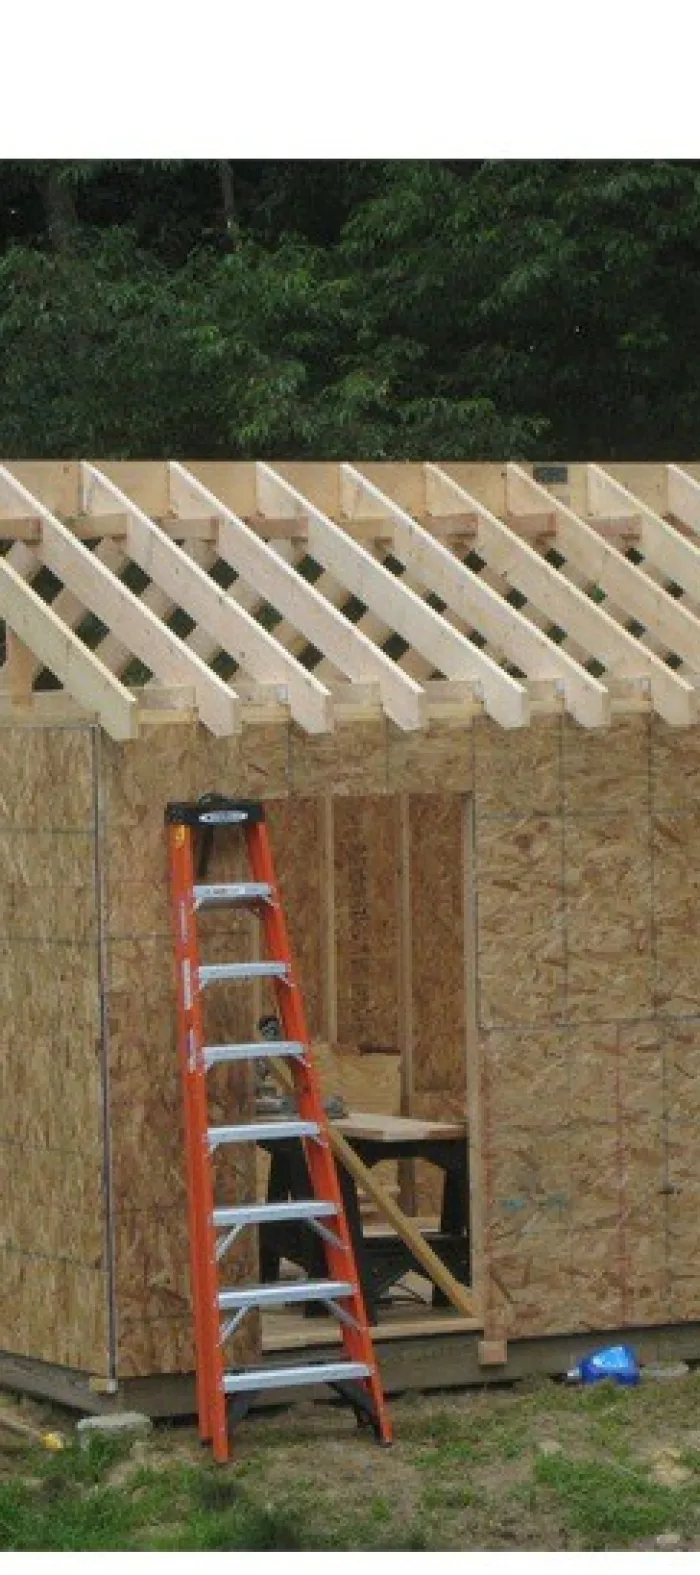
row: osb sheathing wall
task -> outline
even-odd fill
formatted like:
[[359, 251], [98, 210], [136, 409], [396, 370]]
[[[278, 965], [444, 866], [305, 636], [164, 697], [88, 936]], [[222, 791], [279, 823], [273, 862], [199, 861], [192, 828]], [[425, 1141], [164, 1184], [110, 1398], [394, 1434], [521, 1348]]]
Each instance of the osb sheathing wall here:
[[[609, 731], [591, 736], [564, 718], [541, 719], [526, 731], [507, 733], [489, 722], [433, 728], [430, 740], [408, 739], [383, 722], [353, 725], [319, 741], [285, 729], [247, 730], [234, 742], [177, 743], [191, 791], [234, 785], [269, 798], [271, 828], [315, 1038], [332, 1041], [349, 1055], [369, 1045], [364, 1102], [354, 1058], [353, 1102], [381, 1106], [390, 1046], [401, 1048], [400, 1108], [431, 1116], [464, 1114], [469, 1064], [476, 1260], [484, 1291], [486, 1326], [515, 1335], [690, 1319], [699, 1315], [700, 1293], [692, 1252], [700, 1176], [694, 1124], [700, 1099], [700, 974], [693, 914], [700, 830], [692, 799], [700, 767], [700, 734], [670, 730], [656, 719], [640, 716], [617, 720]], [[469, 968], [475, 977], [472, 1043], [467, 1047]], [[142, 758], [166, 781], [152, 748]]]
[[104, 1372], [109, 1342], [109, 1298], [106, 1254], [101, 1117], [102, 1087], [102, 1037], [100, 1007], [99, 886], [95, 809], [96, 731], [86, 728], [2, 731], [0, 787], [0, 1343], [4, 1349], [63, 1365]]
[[[488, 1330], [523, 1335], [700, 1317], [700, 1277], [693, 1257], [700, 1186], [700, 978], [695, 915], [700, 846], [700, 732], [675, 731], [642, 714], [591, 736], [563, 718], [538, 719], [527, 731], [506, 733], [491, 723], [433, 725], [429, 738], [407, 737], [379, 719], [312, 740], [291, 726], [247, 727], [239, 737], [220, 742], [187, 725], [162, 728], [122, 747], [88, 730], [3, 732], [2, 841], [17, 890], [3, 882], [3, 982], [11, 1010], [3, 1029], [3, 1155], [16, 1155], [19, 1131], [35, 1131], [32, 1164], [4, 1185], [1, 1347], [119, 1376], [190, 1369], [192, 1363], [179, 1084], [174, 1039], [172, 963], [162, 813], [164, 800], [216, 788], [266, 797], [290, 926], [326, 1080], [337, 1088], [344, 1063], [353, 1104], [436, 1116], [470, 1113], [476, 1266]], [[245, 1037], [268, 999], [254, 988], [212, 996], [211, 1036]], [[207, 957], [250, 956], [254, 921], [211, 919]], [[66, 836], [89, 843], [82, 882], [62, 908], [57, 898]], [[111, 1213], [103, 1209], [100, 1047], [108, 1065]], [[95, 860], [98, 845], [104, 869], [105, 1026], [101, 1035]], [[231, 1200], [250, 1186], [252, 1157], [238, 1154], [223, 1183]], [[248, 1086], [230, 1078], [214, 1110], [250, 1109]], [[38, 915], [40, 946], [27, 956], [24, 910]], [[43, 1291], [50, 1282], [62, 1287], [65, 1316], [55, 1316]], [[50, 1000], [38, 986], [40, 953], [56, 986]], [[232, 1279], [253, 1269], [249, 1255], [231, 1265]], [[50, 811], [45, 800], [47, 774], [58, 794]], [[109, 1342], [110, 1295], [117, 1346]]]
[[478, 922], [478, 1010], [481, 1040], [484, 1117], [483, 1182], [486, 1220], [487, 1322], [514, 1335], [694, 1320], [700, 1314], [700, 1278], [695, 1254], [700, 1176], [700, 965], [696, 908], [700, 866], [700, 818], [697, 807], [700, 733], [671, 731], [663, 723], [640, 716], [618, 723], [609, 734], [590, 735], [555, 719], [513, 739], [480, 724], [475, 733], [475, 810]]
[[[461, 800], [400, 794], [403, 783], [415, 780], [402, 743], [394, 755], [384, 725], [353, 726], [316, 741], [278, 726], [245, 728], [241, 737], [219, 742], [188, 726], [164, 727], [130, 746], [101, 741], [109, 984], [107, 1016], [117, 1345], [115, 1366], [120, 1377], [191, 1369], [192, 1354], [180, 1091], [174, 1033], [172, 950], [162, 809], [167, 798], [194, 798], [210, 788], [265, 797], [275, 856], [309, 1020], [327, 1092], [342, 1092], [355, 1107], [393, 1111], [412, 1108], [412, 1088], [406, 1079], [406, 991], [411, 989], [414, 1024], [429, 1048], [418, 1067], [415, 1087], [438, 1107], [465, 1110], [462, 982], [437, 992], [428, 984], [441, 931], [460, 982], [462, 973]], [[253, 986], [209, 992], [207, 1034], [212, 1042], [250, 1038], [258, 1014], [274, 1005], [267, 989]], [[202, 917], [202, 956], [211, 961], [257, 956], [258, 921], [221, 914]], [[252, 1111], [247, 1073], [222, 1070], [212, 1087], [214, 1120]], [[222, 1196], [229, 1202], [250, 1195], [255, 1152], [240, 1149], [227, 1154]], [[254, 1277], [253, 1240], [243, 1238], [238, 1256], [228, 1259], [227, 1280]], [[401, 925], [399, 903], [402, 858], [420, 910], [408, 928]], [[440, 915], [440, 868], [453, 870], [454, 894]], [[255, 1354], [258, 1330], [250, 1319], [235, 1356]], [[471, 756], [470, 736], [461, 728], [452, 741], [462, 761]], [[215, 878], [244, 873], [240, 862], [212, 867]], [[389, 764], [397, 791], [389, 793]]]

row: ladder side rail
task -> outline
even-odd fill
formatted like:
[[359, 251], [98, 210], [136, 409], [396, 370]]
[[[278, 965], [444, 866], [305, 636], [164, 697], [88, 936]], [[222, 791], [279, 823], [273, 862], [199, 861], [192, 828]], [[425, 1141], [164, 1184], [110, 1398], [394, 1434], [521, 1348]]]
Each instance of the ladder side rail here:
[[351, 1279], [353, 1283], [352, 1301], [358, 1327], [343, 1329], [343, 1340], [349, 1358], [367, 1364], [372, 1375], [361, 1383], [373, 1397], [380, 1432], [385, 1443], [391, 1440], [391, 1429], [368, 1325], [367, 1315], [334, 1159], [332, 1155], [319, 1075], [309, 1048], [310, 1041], [302, 995], [296, 977], [287, 927], [266, 824], [262, 820], [245, 825], [245, 833], [249, 862], [255, 881], [265, 881], [272, 889], [272, 901], [266, 904], [261, 917], [268, 958], [286, 959], [290, 968], [285, 979], [274, 978], [273, 984], [286, 1039], [300, 1041], [305, 1047], [304, 1056], [291, 1064], [300, 1116], [319, 1122], [321, 1140], [303, 1140], [314, 1195], [331, 1201], [335, 1204], [338, 1241], [323, 1241], [329, 1275], [334, 1279]]
[[168, 832], [170, 875], [170, 889], [175, 958], [178, 1044], [183, 1099], [190, 1261], [190, 1278], [194, 1320], [196, 1391], [200, 1440], [205, 1443], [211, 1440], [211, 1401], [207, 1370], [204, 1319], [201, 1236], [199, 1215], [196, 1206], [198, 1188], [195, 1176], [196, 1160], [196, 1141], [191, 1096], [191, 1083], [188, 1073], [188, 1047], [190, 1030], [186, 982], [188, 967], [191, 977], [192, 963], [188, 924], [183, 922], [183, 914], [186, 910], [192, 854], [185, 826], [169, 825]]
[[195, 1330], [199, 1341], [198, 1360], [204, 1403], [206, 1438], [212, 1440], [215, 1458], [225, 1460], [228, 1456], [228, 1437], [225, 1396], [223, 1389], [223, 1359], [218, 1301], [218, 1279], [216, 1265], [216, 1235], [213, 1224], [214, 1198], [212, 1160], [209, 1151], [206, 1069], [204, 1065], [201, 995], [199, 984], [199, 955], [194, 909], [194, 861], [192, 828], [174, 825], [176, 908], [175, 921], [176, 953], [181, 961], [178, 970], [181, 1060], [187, 1117], [188, 1175], [191, 1182], [190, 1207], [190, 1232], [193, 1246]]

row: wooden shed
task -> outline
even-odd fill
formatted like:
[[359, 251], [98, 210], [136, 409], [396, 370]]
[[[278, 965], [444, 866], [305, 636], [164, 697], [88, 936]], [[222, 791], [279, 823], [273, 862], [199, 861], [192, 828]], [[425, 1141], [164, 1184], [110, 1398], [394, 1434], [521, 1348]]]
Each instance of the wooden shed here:
[[[631, 1333], [643, 1351], [700, 1357], [700, 1268], [696, 1260], [700, 1195], [700, 955], [696, 907], [700, 865], [700, 465], [107, 463], [73, 461], [0, 465], [0, 616], [7, 630], [0, 698], [0, 1078], [0, 1381], [95, 1408], [125, 1399], [164, 1412], [191, 1406], [193, 1363], [179, 1079], [163, 814], [166, 802], [216, 791], [265, 799], [295, 949], [325, 1086], [361, 1109], [468, 1124], [473, 1318], [422, 1301], [378, 1324], [378, 1347], [388, 1388], [426, 1386], [565, 1367], [603, 1333]], [[250, 1320], [245, 1349], [322, 1348], [332, 1332], [279, 1315], [262, 1327]], [[221, 1033], [248, 1038], [267, 999], [258, 980], [219, 1000]], [[209, 958], [254, 956], [255, 921], [209, 921]], [[437, 1206], [428, 1171], [406, 1167], [388, 1181], [422, 1218]], [[227, 1069], [213, 1092], [222, 1112], [251, 1108], [249, 1079]], [[250, 1197], [255, 1157], [227, 1163], [233, 1198]], [[255, 1240], [247, 1241], [234, 1264], [241, 1278], [254, 1270]]]

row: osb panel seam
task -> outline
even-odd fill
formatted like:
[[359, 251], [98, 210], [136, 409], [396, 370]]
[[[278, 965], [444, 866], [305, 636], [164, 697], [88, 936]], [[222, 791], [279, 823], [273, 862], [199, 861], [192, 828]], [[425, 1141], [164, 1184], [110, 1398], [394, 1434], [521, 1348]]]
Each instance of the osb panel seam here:
[[104, 792], [103, 730], [95, 728], [93, 735], [93, 798], [95, 833], [94, 866], [98, 924], [98, 956], [100, 1007], [101, 1118], [103, 1147], [103, 1163], [102, 1178], [106, 1274], [107, 1368], [112, 1380], [117, 1374], [116, 1228], [113, 1163], [109, 990], [110, 984], [109, 922], [106, 849], [106, 808]]

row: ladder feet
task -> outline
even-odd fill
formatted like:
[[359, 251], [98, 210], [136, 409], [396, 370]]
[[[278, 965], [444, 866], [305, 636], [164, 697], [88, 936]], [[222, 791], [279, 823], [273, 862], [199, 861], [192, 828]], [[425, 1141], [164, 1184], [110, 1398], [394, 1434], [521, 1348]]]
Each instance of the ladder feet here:
[[392, 1447], [393, 1439], [383, 1435], [380, 1425], [376, 1417], [363, 1410], [358, 1408], [355, 1413], [357, 1423], [358, 1431], [366, 1432], [371, 1430], [378, 1445], [383, 1448], [387, 1448]]

